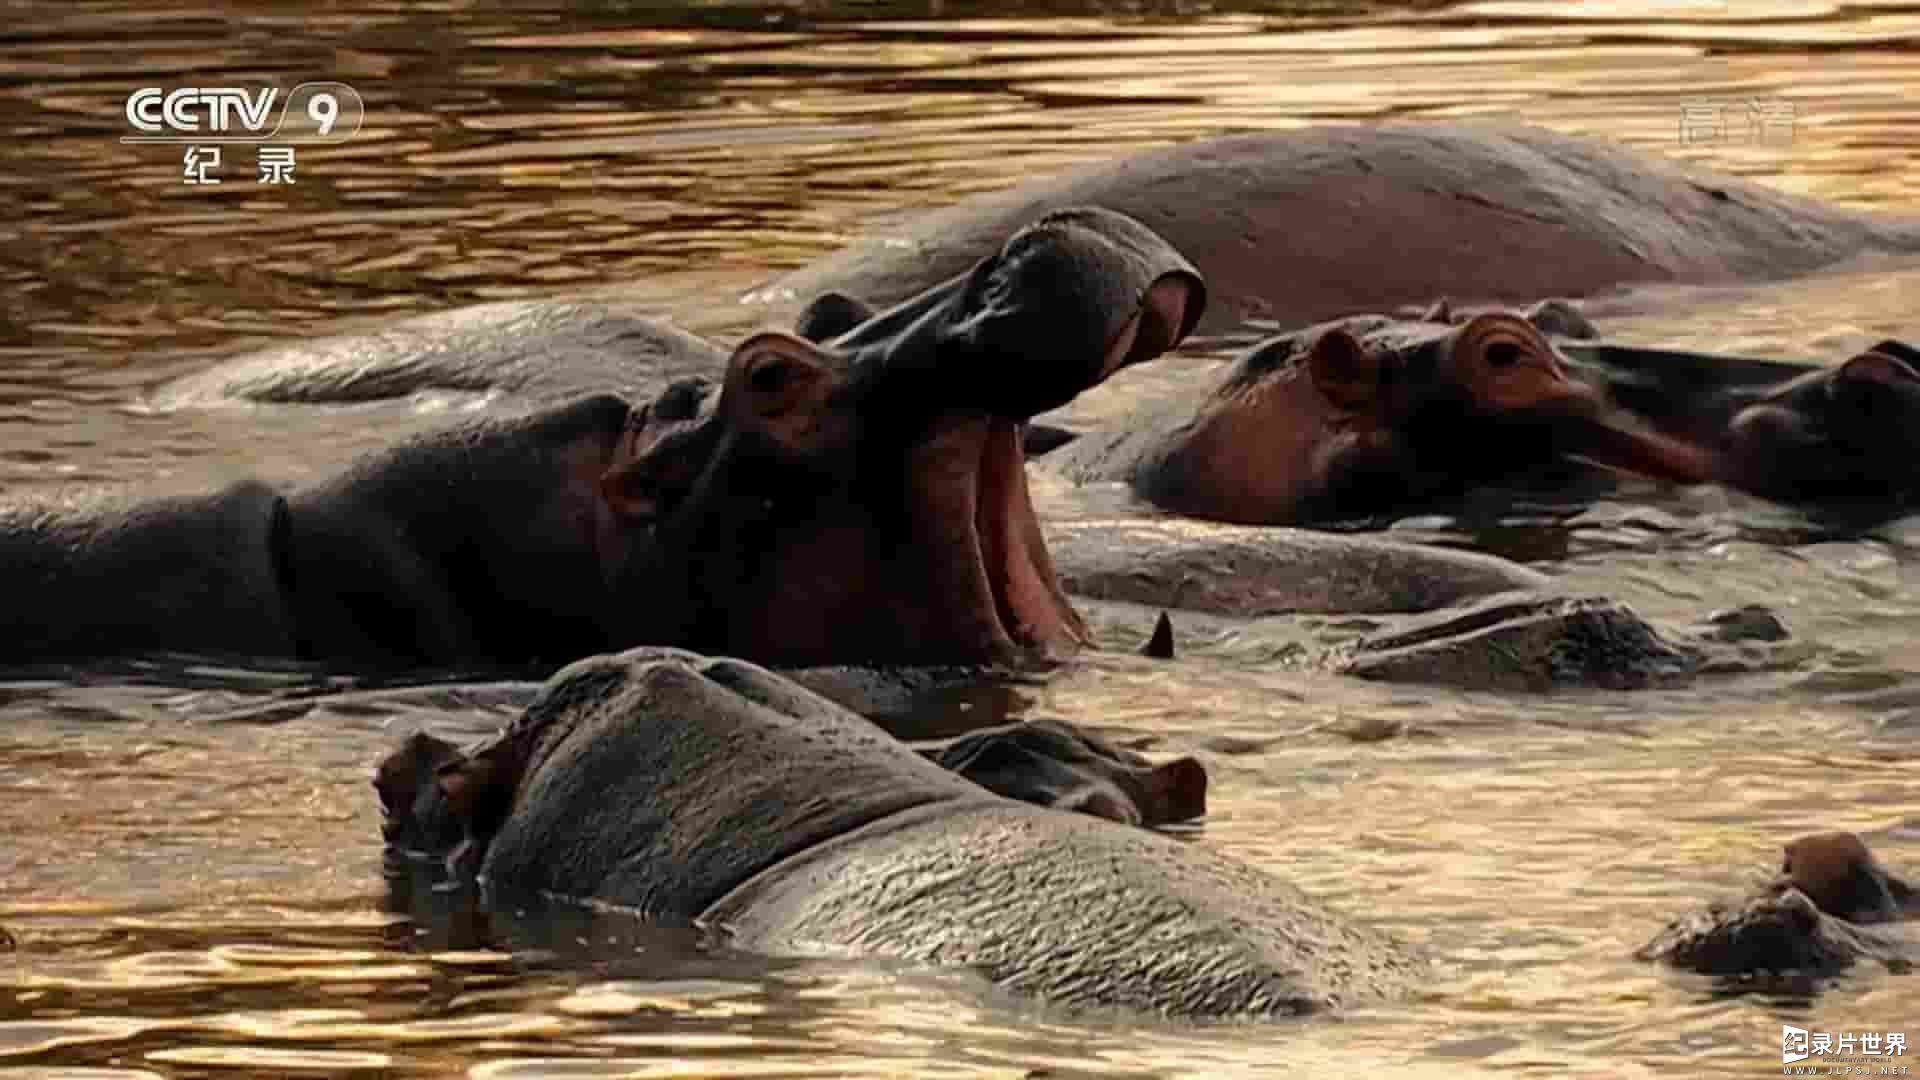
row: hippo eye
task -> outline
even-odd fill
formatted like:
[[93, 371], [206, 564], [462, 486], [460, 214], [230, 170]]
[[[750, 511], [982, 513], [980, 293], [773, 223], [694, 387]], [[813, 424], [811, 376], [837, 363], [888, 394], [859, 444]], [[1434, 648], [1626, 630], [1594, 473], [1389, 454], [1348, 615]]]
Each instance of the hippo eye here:
[[1514, 366], [1522, 360], [1525, 352], [1521, 346], [1508, 342], [1497, 342], [1487, 348], [1484, 355], [1488, 366], [1495, 369], [1506, 369]]

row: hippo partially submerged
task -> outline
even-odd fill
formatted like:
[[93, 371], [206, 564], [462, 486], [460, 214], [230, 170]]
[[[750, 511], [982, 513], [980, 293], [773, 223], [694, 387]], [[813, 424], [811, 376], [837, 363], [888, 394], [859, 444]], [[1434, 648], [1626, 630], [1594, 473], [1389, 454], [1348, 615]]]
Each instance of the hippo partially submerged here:
[[719, 373], [728, 358], [724, 349], [653, 316], [609, 300], [503, 301], [414, 317], [366, 331], [348, 333], [251, 352], [165, 384], [149, 398], [148, 407], [162, 411], [237, 403], [346, 405], [431, 393], [506, 396], [547, 406], [594, 393], [614, 393], [639, 401], [653, 396], [676, 378]]
[[989, 662], [1075, 646], [1085, 631], [1058, 588], [1025, 488], [1019, 422], [1180, 341], [1205, 303], [1200, 279], [1177, 253], [1135, 222], [1104, 210], [1068, 210], [1044, 218], [964, 273], [824, 346], [785, 334], [756, 334], [734, 350], [718, 392], [695, 396], [669, 390], [645, 409], [604, 394], [534, 415], [436, 432], [360, 462], [338, 477], [286, 497], [253, 483], [223, 493], [106, 508], [15, 507], [0, 523], [11, 598], [0, 639], [0, 659], [82, 658], [155, 650], [285, 656], [377, 666], [556, 663], [638, 643], [690, 645], [784, 663]]
[[1258, 525], [1399, 514], [1482, 486], [1570, 491], [1598, 488], [1588, 463], [1675, 483], [1716, 483], [1806, 509], [1878, 516], [1905, 512], [1920, 493], [1920, 349], [1886, 339], [1833, 366], [1690, 353], [1584, 340], [1552, 342], [1547, 332], [1591, 339], [1598, 331], [1564, 301], [1544, 301], [1524, 313], [1494, 309], [1460, 314], [1443, 301], [1417, 317], [1355, 316], [1265, 340], [1229, 365], [1218, 381], [1157, 402], [1109, 428], [1080, 435], [1057, 433], [1045, 466], [1080, 482], [1119, 481], [1156, 506], [1197, 517]]
[[[473, 835], [486, 896], [496, 907], [522, 897], [564, 898], [610, 907], [664, 923], [701, 925], [742, 949], [779, 954], [867, 956], [925, 965], [970, 967], [1010, 991], [1074, 1009], [1127, 1009], [1189, 1019], [1294, 1015], [1353, 1003], [1400, 990], [1421, 962], [1388, 936], [1346, 920], [1266, 873], [1151, 831], [1004, 799], [938, 767], [861, 719], [760, 668], [738, 661], [640, 650], [578, 662], [556, 675], [521, 719], [514, 767], [471, 772], [454, 760], [421, 784], [417, 742], [401, 749], [378, 781], [391, 845], [443, 853], [461, 817], [483, 807], [486, 828]], [[465, 789], [470, 782], [489, 786], [481, 798]], [[448, 807], [450, 787], [465, 809]]]
[[1712, 460], [1693, 445], [1646, 430], [1587, 383], [1570, 378], [1558, 350], [1525, 319], [1506, 313], [1485, 313], [1458, 325], [1443, 320], [1358, 316], [1267, 340], [1234, 362], [1216, 384], [1158, 404], [1112, 430], [1087, 434], [1047, 456], [1047, 465], [1078, 481], [1120, 481], [1153, 504], [1191, 516], [1250, 524], [1296, 523], [1398, 512], [1478, 487], [1508, 483], [1569, 456], [1673, 482], [1697, 484], [1712, 477]]
[[1812, 508], [1897, 513], [1920, 501], [1920, 350], [1897, 340], [1883, 340], [1833, 365], [1765, 364], [1647, 350], [1609, 349], [1585, 366], [1621, 403], [1664, 432], [1704, 448], [1711, 456], [1715, 481], [1775, 501]]
[[1636, 953], [1636, 957], [1704, 974], [1720, 976], [1779, 974], [1831, 975], [1866, 961], [1897, 971], [1909, 970], [1916, 952], [1914, 939], [1879, 925], [1900, 921], [1920, 912], [1920, 896], [1911, 885], [1885, 870], [1857, 834], [1826, 833], [1799, 838], [1786, 846], [1780, 874], [1743, 901], [1717, 903], [1674, 920]]
[[[963, 272], [1044, 214], [1073, 205], [1102, 205], [1140, 221], [1196, 262], [1213, 291], [1199, 330], [1218, 333], [1255, 321], [1266, 329], [1290, 330], [1362, 312], [1393, 311], [1447, 295], [1478, 302], [1525, 304], [1549, 296], [1582, 296], [1628, 282], [1716, 283], [1791, 277], [1871, 251], [1920, 251], [1920, 222], [1871, 216], [1638, 153], [1603, 141], [1520, 125], [1421, 122], [1368, 126], [1338, 125], [1202, 139], [1126, 156], [916, 217], [747, 293], [747, 301], [795, 309], [831, 291], [891, 305]], [[592, 296], [502, 303], [413, 318], [380, 329], [245, 354], [161, 389], [153, 402], [162, 409], [232, 401], [297, 402], [361, 401], [429, 390], [509, 394], [550, 403], [588, 391], [646, 396], [677, 375], [717, 373], [725, 354], [649, 315], [642, 297], [604, 290]], [[832, 334], [802, 319], [801, 334], [819, 341]]]
[[1371, 126], [1335, 125], [1201, 139], [1114, 159], [916, 217], [749, 292], [749, 301], [797, 304], [830, 290], [886, 304], [960, 270], [1023, 224], [1059, 205], [1087, 203], [1110, 207], [1136, 218], [1194, 259], [1210, 283], [1211, 301], [1201, 332], [1223, 332], [1255, 319], [1287, 330], [1365, 311], [1390, 311], [1448, 294], [1468, 300], [1523, 304], [1549, 296], [1581, 296], [1629, 282], [1717, 283], [1790, 277], [1869, 251], [1920, 251], [1920, 220], [1876, 217], [1650, 156], [1593, 138], [1508, 123], [1412, 122]]

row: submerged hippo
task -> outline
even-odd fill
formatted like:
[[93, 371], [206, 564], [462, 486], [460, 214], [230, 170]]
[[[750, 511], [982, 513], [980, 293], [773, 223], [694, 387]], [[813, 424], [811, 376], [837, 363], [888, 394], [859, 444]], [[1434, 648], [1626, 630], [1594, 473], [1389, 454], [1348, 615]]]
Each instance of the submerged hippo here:
[[1666, 632], [1645, 620], [1630, 607], [1605, 597], [1514, 594], [1493, 597], [1417, 616], [1329, 650], [1319, 663], [1331, 671], [1374, 681], [1437, 684], [1477, 690], [1542, 691], [1579, 687], [1626, 690], [1671, 686], [1697, 675], [1741, 673], [1791, 663], [1799, 652], [1783, 622], [1768, 608], [1753, 606], [1713, 613], [1693, 625]]
[[963, 268], [1017, 228], [1060, 204], [1104, 205], [1136, 218], [1194, 259], [1212, 291], [1203, 333], [1224, 331], [1256, 318], [1288, 330], [1364, 311], [1388, 311], [1443, 295], [1512, 304], [1554, 296], [1581, 296], [1628, 282], [1716, 283], [1791, 277], [1867, 251], [1920, 251], [1920, 220], [1876, 217], [1635, 152], [1597, 139], [1514, 124], [1423, 122], [1367, 126], [1338, 125], [1202, 139], [1119, 158], [917, 217], [751, 291], [749, 301], [798, 304], [829, 290], [888, 304]]
[[[1869, 251], [1920, 251], [1920, 223], [1851, 211], [1583, 137], [1518, 125], [1422, 122], [1373, 126], [1336, 125], [1204, 139], [1123, 157], [921, 216], [748, 292], [748, 301], [796, 306], [830, 291], [891, 305], [967, 270], [1021, 228], [1060, 207], [1097, 204], [1132, 216], [1195, 260], [1213, 290], [1200, 330], [1219, 333], [1253, 320], [1284, 331], [1367, 311], [1392, 311], [1441, 296], [1518, 305], [1550, 296], [1578, 296], [1630, 282], [1718, 283], [1790, 277]], [[590, 297], [502, 303], [405, 320], [380, 330], [246, 354], [164, 388], [153, 399], [160, 409], [237, 400], [291, 402], [359, 401], [429, 390], [506, 393], [548, 403], [587, 391], [646, 396], [675, 376], [717, 371], [721, 351], [644, 314], [645, 300], [602, 289]]]
[[260, 485], [109, 509], [17, 506], [0, 521], [0, 543], [11, 586], [0, 659], [84, 658], [156, 650], [285, 656], [377, 666], [555, 663], [638, 643], [689, 645], [783, 663], [989, 662], [1078, 644], [1085, 631], [1057, 585], [1025, 488], [1019, 422], [1177, 344], [1205, 302], [1199, 276], [1159, 238], [1124, 216], [1090, 208], [1050, 214], [965, 272], [823, 346], [777, 332], [751, 336], [731, 354], [719, 392], [696, 397], [669, 391], [642, 410], [604, 394], [531, 416], [438, 432], [367, 459], [319, 486], [283, 496]]
[[1742, 902], [1718, 903], [1675, 920], [1635, 953], [1637, 957], [1709, 975], [1730, 976], [1768, 973], [1835, 974], [1863, 961], [1876, 962], [1894, 971], [1908, 970], [1915, 952], [1913, 939], [1883, 931], [1873, 925], [1901, 921], [1920, 911], [1920, 897], [1912, 886], [1885, 870], [1857, 834], [1838, 832], [1802, 837], [1787, 845], [1780, 874]]
[[1409, 951], [1387, 936], [1343, 919], [1267, 873], [1151, 831], [1005, 799], [942, 769], [866, 722], [793, 684], [745, 662], [647, 650], [577, 662], [555, 676], [515, 726], [513, 765], [474, 772], [455, 759], [422, 780], [419, 743], [405, 745], [377, 779], [391, 847], [441, 853], [456, 835], [468, 837], [491, 906], [544, 897], [587, 901], [669, 924], [697, 924], [743, 949], [778, 954], [861, 956], [975, 969], [1004, 989], [1070, 1008], [1139, 1010], [1184, 1019], [1285, 1016], [1335, 1007], [1397, 991], [1421, 966]]
[[1676, 483], [1702, 483], [1714, 474], [1710, 457], [1691, 444], [1650, 432], [1585, 382], [1570, 377], [1557, 348], [1528, 321], [1514, 313], [1484, 313], [1457, 325], [1442, 320], [1358, 316], [1270, 339], [1232, 363], [1216, 384], [1153, 406], [1115, 428], [1082, 436], [1046, 457], [1047, 465], [1077, 482], [1120, 481], [1157, 506], [1195, 517], [1250, 524], [1300, 523], [1398, 512], [1478, 487], [1506, 484], [1570, 456]]

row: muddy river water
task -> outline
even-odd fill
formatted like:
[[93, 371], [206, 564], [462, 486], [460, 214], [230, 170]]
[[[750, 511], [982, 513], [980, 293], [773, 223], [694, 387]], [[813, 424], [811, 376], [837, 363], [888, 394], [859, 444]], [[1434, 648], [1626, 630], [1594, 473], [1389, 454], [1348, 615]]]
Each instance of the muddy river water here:
[[[297, 673], [160, 664], [17, 674], [0, 683], [0, 920], [18, 944], [0, 955], [0, 1076], [260, 1076], [1341, 1075], [1734, 1076], [1773, 1072], [1783, 1022], [1820, 1031], [1920, 1034], [1920, 980], [1880, 972], [1741, 993], [1635, 963], [1628, 954], [1674, 912], [1753, 881], [1795, 833], [1859, 829], [1893, 866], [1920, 864], [1920, 527], [1839, 533], [1726, 493], [1630, 491], [1576, 513], [1428, 514], [1394, 524], [1406, 539], [1495, 550], [1672, 624], [1747, 602], [1774, 606], [1801, 642], [1785, 664], [1668, 690], [1517, 696], [1384, 687], [1302, 670], [1302, 646], [1354, 631], [1352, 619], [1279, 619], [1196, 632], [1177, 666], [1108, 651], [1013, 702], [1204, 760], [1213, 776], [1212, 812], [1189, 837], [1258, 864], [1440, 956], [1431, 980], [1408, 998], [1325, 1020], [1199, 1028], [1077, 1020], [996, 998], [965, 974], [718, 955], [682, 935], [612, 922], [547, 927], [539, 948], [487, 948], [460, 927], [419, 928], [387, 909], [369, 767], [402, 732], [483, 733], [510, 715], [525, 686], [466, 686], [403, 697], [324, 692]], [[329, 411], [259, 409], [163, 414], [141, 407], [153, 386], [232, 351], [396, 315], [494, 299], [609, 287], [724, 339], [757, 320], [731, 297], [890, 218], [1110, 155], [1213, 133], [1405, 117], [1505, 117], [1613, 139], [1860, 207], [1912, 207], [1920, 193], [1920, 4], [1807, 0], [1502, 0], [1460, 5], [1144, 5], [1120, 15], [1009, 3], [718, 5], [150, 5], [0, 3], [0, 482], [11, 496], [131, 483], [149, 491], [206, 489], [250, 473], [289, 485], [479, 402], [440, 398]], [[1920, 266], [1889, 264], [1752, 290], [1633, 291], [1596, 307], [1611, 337], [1685, 347], [1811, 358], [1920, 328]], [[179, 148], [122, 145], [124, 98], [141, 85], [230, 85], [345, 80], [366, 98], [367, 126], [347, 144], [301, 148], [294, 186], [256, 185], [250, 153], [232, 155], [221, 187], [184, 185]], [[1205, 342], [1092, 394], [1082, 414], [1113, 413], [1218, 360]], [[1136, 643], [1150, 613], [1111, 607], [1089, 613], [1106, 645]], [[1040, 481], [1043, 516], [1104, 515], [1113, 504]]]

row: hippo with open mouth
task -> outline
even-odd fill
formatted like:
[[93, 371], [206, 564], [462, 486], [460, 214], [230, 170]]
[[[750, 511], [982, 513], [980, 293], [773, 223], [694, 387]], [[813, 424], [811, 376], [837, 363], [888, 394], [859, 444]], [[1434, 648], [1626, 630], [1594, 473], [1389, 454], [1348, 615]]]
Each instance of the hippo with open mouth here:
[[1423, 965], [1415, 951], [1384, 934], [1333, 913], [1284, 882], [1205, 848], [1137, 827], [1006, 799], [943, 769], [853, 714], [751, 663], [644, 649], [581, 661], [560, 672], [494, 748], [511, 752], [459, 756], [416, 736], [383, 763], [377, 779], [390, 851], [440, 856], [464, 842], [492, 908], [555, 900], [585, 902], [671, 925], [698, 925], [740, 949], [773, 954], [854, 956], [978, 970], [1000, 988], [1069, 1009], [1137, 1011], [1184, 1019], [1290, 1016], [1349, 1005], [1400, 991]]
[[380, 667], [552, 664], [640, 643], [691, 645], [782, 663], [929, 661], [987, 663], [1073, 647], [1086, 631], [1058, 588], [1026, 493], [1019, 429], [1024, 419], [1178, 343], [1204, 307], [1204, 286], [1187, 261], [1152, 233], [1118, 213], [1084, 208], [1049, 214], [963, 273], [824, 346], [782, 333], [755, 334], [733, 351], [716, 394], [666, 393], [643, 409], [603, 394], [537, 414], [431, 434], [362, 460], [337, 477], [285, 496], [258, 484], [113, 508], [14, 506], [0, 524], [11, 595], [0, 638], [2, 660], [78, 659], [157, 650], [286, 657]]

